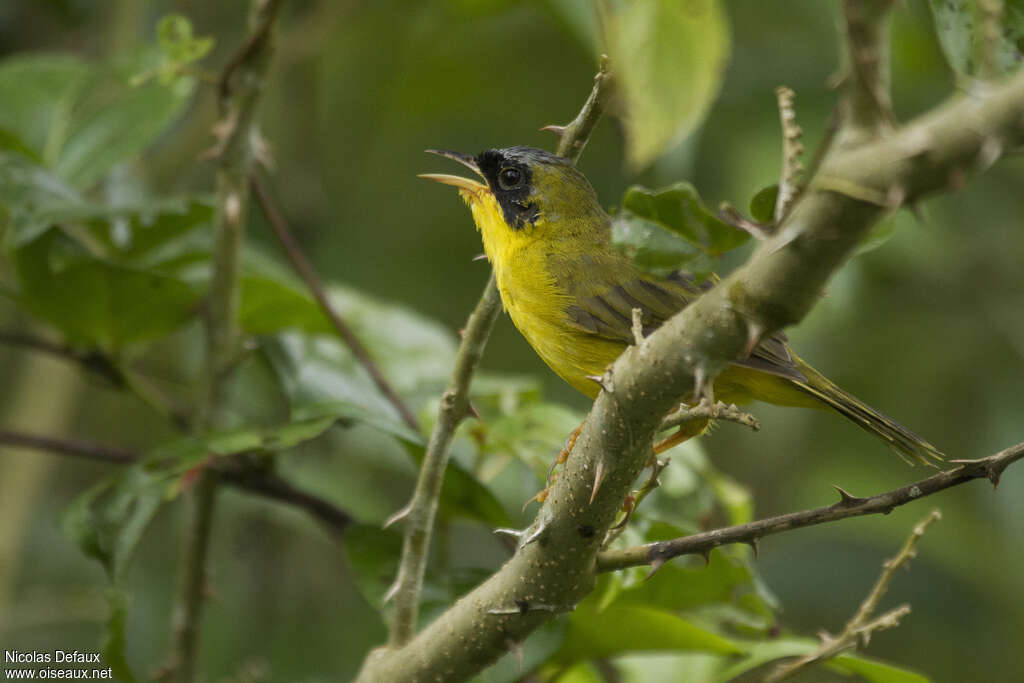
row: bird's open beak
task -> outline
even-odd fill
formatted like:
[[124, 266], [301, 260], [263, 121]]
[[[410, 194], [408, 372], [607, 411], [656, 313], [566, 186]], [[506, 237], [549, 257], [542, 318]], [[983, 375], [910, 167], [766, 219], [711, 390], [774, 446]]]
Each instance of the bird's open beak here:
[[[418, 177], [436, 181], [445, 184], [454, 186], [477, 195], [488, 190], [488, 186], [473, 179], [447, 174], [419, 174]], [[443, 156], [457, 161], [473, 171], [482, 178], [484, 177], [473, 157], [453, 151], [429, 149], [426, 152]]]

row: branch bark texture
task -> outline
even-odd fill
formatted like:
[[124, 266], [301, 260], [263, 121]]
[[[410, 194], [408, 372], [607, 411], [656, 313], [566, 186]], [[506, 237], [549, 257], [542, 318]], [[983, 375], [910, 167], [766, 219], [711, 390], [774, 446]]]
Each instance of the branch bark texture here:
[[[518, 551], [497, 573], [460, 600], [400, 650], [375, 652], [364, 666], [361, 681], [429, 680], [462, 681], [484, 668], [557, 613], [571, 610], [594, 586], [600, 542], [643, 465], [650, 459], [652, 439], [664, 415], [694, 386], [695, 373], [711, 378], [745, 350], [751, 326], [763, 336], [799, 321], [812, 307], [830, 276], [851, 253], [876, 220], [902, 203], [957, 185], [955, 180], [992, 162], [989, 150], [1013, 148], [1024, 143], [1024, 72], [976, 97], [959, 97], [882, 138], [854, 147], [837, 145], [823, 158], [820, 168], [775, 235], [760, 246], [749, 261], [635, 347], [628, 348], [606, 374], [605, 388], [596, 400], [571, 457], [532, 526], [525, 531]], [[608, 471], [603, 484], [591, 504], [592, 484], [598, 462]]]

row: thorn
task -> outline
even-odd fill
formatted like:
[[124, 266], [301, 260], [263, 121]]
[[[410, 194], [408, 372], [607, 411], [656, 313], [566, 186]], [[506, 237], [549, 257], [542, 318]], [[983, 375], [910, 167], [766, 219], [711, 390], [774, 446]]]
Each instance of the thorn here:
[[590, 504], [593, 504], [595, 498], [607, 474], [607, 471], [603, 459], [599, 459], [596, 464], [592, 490], [590, 500]]
[[707, 549], [703, 551], [702, 550], [701, 554], [705, 561], [705, 567], [709, 566], [710, 564], [711, 549]]
[[524, 531], [511, 528], [495, 528], [492, 533], [496, 535], [506, 535], [514, 538], [518, 540], [522, 538]]
[[382, 528], [386, 529], [398, 522], [403, 521], [410, 515], [412, 508], [413, 502], [411, 499], [410, 502], [388, 517], [384, 522]]
[[554, 133], [560, 137], [564, 135], [567, 129], [567, 127], [563, 125], [556, 125], [552, 124], [543, 127], [538, 130], [545, 131]]
[[644, 342], [643, 325], [643, 312], [641, 308], [635, 307], [632, 310], [632, 327], [631, 329], [635, 346], [639, 347]]
[[535, 530], [523, 539], [519, 547], [521, 548], [532, 543], [537, 540], [547, 527], [547, 522], [542, 520]]
[[758, 559], [759, 551], [759, 545], [758, 540], [756, 538], [746, 542], [752, 548], [755, 559]]
[[474, 256], [472, 259], [473, 262], [479, 261], [488, 259], [485, 253], [481, 253]]
[[383, 604], [389, 603], [395, 596], [402, 581], [402, 574], [400, 570], [394, 581], [388, 589], [383, 598]]
[[645, 577], [644, 581], [651, 579], [667, 562], [667, 560], [663, 558], [659, 557], [652, 560], [650, 564], [651, 568], [649, 572]]
[[480, 414], [473, 404], [471, 402], [467, 402], [466, 412], [468, 417], [472, 417], [478, 420], [482, 419], [481, 418]]
[[744, 350], [743, 358], [748, 359], [758, 344], [765, 331], [763, 326], [756, 322], [748, 321], [747, 326], [747, 343]]
[[860, 504], [866, 499], [854, 496], [837, 485], [833, 485], [833, 488], [841, 495], [841, 500], [835, 505], [842, 507], [851, 507]]
[[603, 378], [599, 375], [585, 375], [585, 378], [594, 382], [599, 385], [604, 390]]

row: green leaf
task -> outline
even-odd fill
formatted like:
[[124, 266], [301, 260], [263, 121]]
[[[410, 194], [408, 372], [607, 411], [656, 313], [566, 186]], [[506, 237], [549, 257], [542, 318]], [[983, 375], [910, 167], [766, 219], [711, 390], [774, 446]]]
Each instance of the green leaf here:
[[774, 216], [778, 193], [778, 184], [773, 184], [762, 189], [756, 193], [750, 202], [749, 208], [752, 218], [760, 223], [769, 224], [773, 224], [775, 220]]
[[93, 68], [79, 59], [70, 56], [51, 54], [23, 54], [0, 61], [0, 125], [33, 153], [36, 159], [54, 160], [65, 139], [71, 110], [78, 96], [93, 74]]
[[686, 136], [702, 121], [720, 87], [729, 52], [729, 31], [725, 13], [717, 0], [693, 0], [686, 2], [655, 0], [645, 2], [613, 1], [604, 22], [606, 45], [625, 109], [624, 124], [629, 162], [635, 168], [644, 167]]
[[111, 352], [125, 345], [159, 337], [173, 330], [194, 312], [200, 293], [178, 278], [128, 266], [123, 266], [90, 256], [58, 232], [50, 231], [46, 237], [34, 241], [14, 254], [20, 289], [19, 298], [25, 308], [57, 327], [71, 340], [91, 344]]
[[127, 683], [136, 683], [137, 680], [130, 668], [126, 654], [126, 641], [127, 613], [129, 598], [128, 593], [116, 588], [110, 588], [108, 594], [109, 613], [107, 621], [105, 641], [103, 647], [103, 660], [110, 668], [115, 679]]
[[633, 585], [625, 585], [617, 594], [612, 606], [641, 606], [656, 607], [667, 610], [684, 610], [715, 603], [733, 603], [742, 594], [754, 591], [753, 570], [748, 564], [717, 549], [711, 553], [707, 567], [701, 558], [697, 567], [684, 566], [677, 561], [665, 565], [649, 579]]
[[[978, 59], [980, 48], [979, 42], [985, 38], [980, 27], [980, 16], [977, 0], [930, 0], [929, 4], [932, 11], [940, 44], [950, 66], [958, 75], [978, 75], [979, 68]], [[1024, 49], [1024, 0], [1005, 0], [1000, 23], [1001, 30], [994, 48], [995, 70], [1000, 74], [1008, 73], [1021, 65]]]
[[263, 340], [261, 347], [276, 375], [284, 395], [288, 398], [293, 418], [308, 418], [330, 414], [336, 419], [354, 419], [410, 443], [423, 444], [423, 437], [408, 427], [401, 419], [394, 407], [381, 395], [364, 369], [342, 343], [330, 337], [314, 338], [297, 333], [285, 333]]
[[402, 551], [402, 535], [393, 529], [382, 529], [377, 525], [353, 524], [346, 529], [345, 536], [344, 551], [360, 592], [374, 607], [379, 608], [383, 605], [385, 594], [396, 576]]
[[0, 62], [0, 102], [4, 102], [0, 116], [0, 128], [4, 129], [38, 160], [71, 186], [82, 189], [91, 187], [116, 164], [132, 157], [147, 147], [179, 115], [192, 93], [194, 79], [182, 79], [166, 85], [153, 81], [135, 88], [131, 83], [131, 75], [158, 59], [157, 53], [151, 50], [130, 59], [100, 68], [71, 57], [44, 54], [21, 56]]
[[725, 222], [702, 204], [696, 190], [689, 182], [679, 182], [669, 187], [655, 190], [635, 185], [627, 190], [623, 198], [622, 210], [615, 215], [611, 224], [611, 240], [614, 245], [630, 254], [639, 266], [655, 274], [664, 275], [676, 269], [684, 269], [701, 278], [714, 272], [718, 256], [743, 244], [751, 238], [750, 234]]
[[493, 455], [508, 454], [521, 460], [531, 467], [540, 482], [545, 480], [550, 464], [557, 455], [568, 437], [582, 423], [583, 415], [560, 404], [538, 401], [532, 401], [520, 405], [511, 411], [496, 418], [489, 419], [482, 424], [485, 439], [483, 445], [484, 452]]
[[163, 500], [161, 477], [139, 463], [122, 469], [78, 496], [65, 511], [62, 526], [66, 534], [78, 543], [85, 554], [99, 561], [105, 568], [111, 581], [117, 587], [123, 580], [129, 563], [145, 529], [156, 514]]
[[574, 611], [570, 617], [564, 643], [554, 657], [558, 662], [569, 663], [584, 659], [601, 658], [628, 652], [677, 651], [695, 651], [722, 654], [738, 654], [743, 651], [735, 642], [700, 627], [667, 611], [648, 607], [614, 605], [598, 613], [586, 601]]
[[743, 244], [751, 237], [748, 233], [724, 222], [704, 206], [698, 193], [690, 183], [680, 182], [664, 189], [652, 190], [638, 186], [630, 187], [623, 197], [621, 210], [613, 217], [612, 230], [613, 244], [630, 254], [638, 265], [651, 272], [662, 275], [677, 269], [683, 269], [702, 277], [713, 272], [718, 256]]
[[840, 672], [858, 675], [872, 683], [930, 683], [930, 679], [922, 674], [887, 663], [853, 654], [842, 654], [828, 661], [826, 666]]
[[22, 155], [10, 152], [0, 151], [0, 207], [6, 210], [0, 215], [0, 225], [4, 230], [4, 243], [7, 248], [15, 248], [36, 238], [52, 225], [50, 214], [69, 206], [77, 206], [83, 202], [76, 191], [44, 168]]
[[149, 146], [182, 111], [193, 91], [192, 79], [170, 85], [152, 82], [134, 88], [130, 83], [131, 74], [137, 70], [136, 62], [121, 68], [102, 71], [77, 102], [68, 125], [67, 137], [54, 166], [55, 172], [77, 188], [89, 188], [115, 165], [134, 156]]
[[786, 658], [808, 655], [816, 651], [821, 643], [809, 638], [782, 637], [769, 640], [750, 642], [744, 642], [745, 656], [733, 664], [719, 670], [713, 680], [717, 683], [724, 683], [735, 680], [745, 673], [773, 661]]
[[713, 212], [704, 206], [696, 189], [688, 182], [678, 182], [671, 186], [660, 190], [651, 190], [635, 185], [626, 191], [621, 206], [635, 215], [656, 223], [687, 240], [712, 256], [718, 256], [745, 243], [751, 237], [748, 233], [724, 222]]
[[187, 17], [179, 14], [170, 14], [161, 18], [157, 25], [158, 45], [162, 53], [163, 59], [158, 71], [160, 83], [166, 86], [181, 77], [183, 67], [203, 58], [209, 53], [215, 43], [211, 37], [194, 38], [191, 23]]

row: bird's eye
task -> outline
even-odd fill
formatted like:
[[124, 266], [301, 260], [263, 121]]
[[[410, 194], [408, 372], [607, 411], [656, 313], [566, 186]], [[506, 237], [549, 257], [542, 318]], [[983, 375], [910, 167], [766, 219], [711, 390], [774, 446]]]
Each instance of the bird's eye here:
[[523, 174], [520, 170], [514, 167], [505, 167], [500, 170], [498, 174], [498, 182], [501, 189], [506, 190], [514, 189], [521, 183]]

